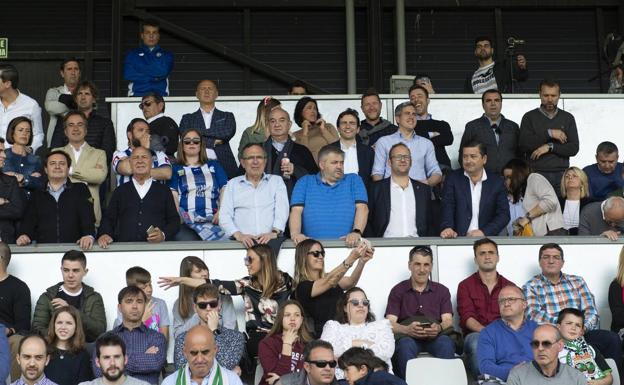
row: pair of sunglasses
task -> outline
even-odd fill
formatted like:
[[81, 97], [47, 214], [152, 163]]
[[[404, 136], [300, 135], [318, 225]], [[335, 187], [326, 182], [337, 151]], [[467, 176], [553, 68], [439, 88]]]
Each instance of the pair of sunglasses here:
[[307, 361], [308, 363], [313, 364], [317, 367], [319, 368], [323, 368], [327, 367], [328, 364], [330, 368], [335, 368], [337, 365], [337, 361], [335, 360], [328, 361], [324, 360], [317, 360], [315, 361]]
[[366, 307], [368, 307], [370, 303], [371, 302], [367, 299], [360, 300], [356, 299], [352, 299], [347, 302], [353, 306], [358, 306], [361, 304]]
[[196, 304], [199, 309], [204, 310], [208, 307], [209, 307], [212, 309], [214, 309], [218, 307], [218, 300], [212, 300], [214, 301], [202, 302], [197, 302]]
[[183, 142], [185, 145], [194, 144], [199, 144], [201, 143], [201, 139], [199, 138], [193, 138], [191, 139], [184, 139]]
[[142, 111], [144, 108], [145, 107], [149, 107], [154, 103], [149, 101], [145, 101], [139, 104], [139, 107]]
[[309, 251], [308, 254], [312, 255], [316, 258], [325, 257], [325, 251]]
[[533, 349], [537, 349], [541, 346], [540, 345], [545, 349], [550, 349], [557, 341], [552, 342], [550, 341], [544, 341], [534, 340], [532, 341], [531, 341], [530, 345]]

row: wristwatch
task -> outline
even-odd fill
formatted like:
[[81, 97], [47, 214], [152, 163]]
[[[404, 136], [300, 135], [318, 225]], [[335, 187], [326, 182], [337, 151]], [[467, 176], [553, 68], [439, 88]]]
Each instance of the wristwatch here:
[[277, 237], [279, 237], [283, 235], [283, 232], [281, 230], [277, 229], [273, 229], [272, 232], [272, 233], [276, 234]]
[[362, 231], [360, 229], [354, 228], [351, 232], [359, 234], [360, 236], [362, 235]]
[[554, 145], [551, 141], [550, 143], [547, 143], [547, 144], [549, 148], [549, 152], [552, 152], [554, 147]]

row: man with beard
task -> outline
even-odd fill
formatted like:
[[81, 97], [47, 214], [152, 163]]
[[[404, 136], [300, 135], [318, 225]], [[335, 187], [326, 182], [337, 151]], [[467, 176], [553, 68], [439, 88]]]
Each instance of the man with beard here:
[[560, 95], [560, 85], [556, 80], [546, 79], [541, 81], [539, 87], [541, 103], [540, 107], [525, 113], [521, 122], [519, 138], [519, 151], [529, 163], [532, 170], [544, 176], [551, 184], [559, 196], [561, 180], [564, 172], [569, 166], [569, 159], [577, 154], [579, 150], [579, 140], [576, 123], [573, 115], [557, 107]]
[[95, 364], [101, 370], [102, 376], [91, 381], [82, 382], [78, 385], [148, 385], [148, 383], [127, 375], [125, 373], [126, 366], [128, 362], [128, 357], [126, 354], [126, 344], [120, 337], [113, 333], [105, 333], [98, 338], [96, 342], [95, 349], [96, 353]]
[[499, 62], [495, 62], [493, 58], [494, 50], [492, 46], [492, 38], [485, 36], [480, 36], [475, 39], [475, 49], [474, 54], [479, 62], [479, 67], [476, 71], [469, 73], [466, 77], [464, 89], [464, 93], [471, 93], [480, 94], [489, 89], [499, 89], [502, 93], [512, 92], [512, 81], [525, 82], [528, 78], [527, 62], [524, 55], [517, 55], [513, 67], [513, 79], [510, 78], [509, 67], [509, 63], [505, 61]]
[[[118, 309], [122, 316], [122, 323], [110, 332], [122, 339], [128, 349], [127, 356], [124, 351], [125, 372], [140, 380], [146, 381], [153, 385], [157, 384], [162, 369], [166, 362], [167, 341], [162, 334], [145, 326], [142, 320], [147, 300], [146, 294], [139, 288], [135, 286], [127, 286], [118, 293]], [[105, 374], [105, 369], [109, 368], [109, 375], [115, 376], [114, 368], [101, 366], [103, 357], [95, 358], [92, 364], [95, 377]], [[117, 361], [109, 365], [121, 365]], [[98, 349], [93, 353], [102, 354]]]
[[21, 377], [11, 385], [57, 385], [47, 378], [43, 372], [48, 363], [50, 358], [48, 352], [48, 348], [46, 340], [42, 337], [38, 335], [30, 335], [22, 340], [19, 345], [17, 357], [16, 358], [21, 370]]
[[364, 113], [365, 119], [361, 121], [361, 126], [358, 134], [363, 144], [373, 146], [380, 137], [394, 133], [399, 128], [390, 121], [386, 120], [381, 117], [382, 102], [376, 90], [371, 88], [361, 96], [361, 109]]

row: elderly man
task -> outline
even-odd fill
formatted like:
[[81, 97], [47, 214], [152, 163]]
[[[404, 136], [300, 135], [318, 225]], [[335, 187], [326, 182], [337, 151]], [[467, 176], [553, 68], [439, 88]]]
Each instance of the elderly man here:
[[217, 83], [212, 80], [201, 80], [197, 86], [195, 97], [199, 100], [200, 108], [196, 112], [183, 115], [179, 128], [182, 133], [189, 128], [196, 128], [200, 129], [208, 150], [213, 150], [215, 155], [209, 153], [209, 157], [215, 157], [220, 162], [227, 174], [229, 180], [238, 174], [238, 170], [234, 156], [229, 143], [236, 131], [236, 123], [234, 115], [230, 112], [225, 112], [217, 109], [215, 105], [219, 95]]
[[47, 378], [44, 373], [45, 368], [49, 362], [50, 357], [48, 351], [48, 345], [46, 340], [42, 337], [38, 335], [30, 335], [23, 339], [19, 344], [18, 353], [16, 358], [21, 370], [21, 377], [10, 385], [55, 385], [57, 384]]
[[250, 247], [257, 243], [267, 243], [271, 245], [284, 236], [283, 235], [288, 217], [288, 198], [285, 184], [280, 176], [267, 174], [264, 172], [266, 164], [266, 154], [261, 144], [251, 143], [243, 147], [242, 156], [240, 162], [245, 171], [245, 175], [236, 177], [228, 182], [223, 193], [219, 215], [219, 223], [228, 237], [232, 237], [246, 247]]
[[337, 385], [338, 383], [335, 378], [335, 368], [337, 365], [332, 345], [328, 342], [321, 340], [314, 340], [307, 343], [303, 352], [304, 366], [304, 370], [288, 374], [283, 376], [277, 381], [276, 385]]
[[213, 331], [208, 326], [198, 325], [190, 329], [187, 333], [184, 342], [184, 355], [188, 362], [163, 380], [162, 385], [199, 384], [218, 384], [243, 385], [237, 374], [218, 363], [216, 356], [218, 348]]
[[48, 142], [48, 147], [54, 147], [51, 143], [52, 136], [58, 119], [62, 119], [69, 110], [77, 108], [72, 94], [80, 79], [81, 72], [80, 65], [77, 59], [73, 58], [69, 58], [62, 61], [60, 68], [60, 75], [63, 80], [63, 84], [57, 87], [49, 88], [46, 94], [44, 106], [50, 117], [46, 138]]
[[300, 179], [295, 186], [291, 200], [290, 227], [292, 242], [297, 243], [309, 237], [317, 239], [333, 239], [344, 238], [348, 247], [355, 247], [359, 242], [367, 222], [368, 210], [366, 189], [360, 177], [356, 174], [344, 174], [344, 151], [329, 144], [320, 149], [318, 156], [320, 172], [315, 175], [307, 175]]
[[179, 229], [180, 223], [179, 218], [172, 195], [168, 187], [159, 183], [155, 183], [151, 176], [152, 159], [150, 150], [143, 147], [135, 147], [130, 157], [130, 162], [132, 181], [121, 185], [114, 191], [108, 207], [103, 216], [99, 234], [98, 243], [100, 247], [105, 248], [114, 241], [129, 242], [137, 242], [146, 241], [152, 243], [157, 243], [167, 240], [172, 240]]
[[624, 229], [624, 198], [620, 197], [611, 197], [602, 202], [594, 202], [586, 205], [581, 212], [579, 220], [579, 230], [578, 235], [599, 235], [614, 241], [618, 239]]
[[[503, 97], [501, 92], [496, 89], [491, 89], [484, 92], [481, 97], [484, 114], [479, 118], [471, 121], [466, 124], [464, 132], [461, 139], [460, 150], [466, 144], [470, 142], [476, 141], [484, 144], [487, 150], [488, 157], [488, 161], [485, 166], [487, 171], [494, 174], [500, 174], [503, 168], [509, 160], [517, 157], [519, 128], [518, 124], [506, 118], [501, 114]], [[459, 161], [462, 158], [460, 152]]]
[[532, 358], [530, 347], [533, 331], [539, 326], [534, 321], [525, 319], [525, 313], [527, 302], [521, 289], [512, 284], [501, 288], [497, 300], [500, 318], [492, 322], [480, 331], [477, 345], [476, 354], [478, 365], [478, 370], [484, 383], [495, 383], [499, 380], [506, 381], [510, 370], [518, 364]]
[[72, 182], [77, 183], [83, 183], [87, 185], [92, 198], [95, 218], [95, 225], [99, 226], [101, 215], [100, 196], [99, 194], [100, 186], [106, 178], [108, 167], [106, 159], [106, 153], [102, 150], [91, 147], [85, 140], [88, 131], [87, 120], [86, 116], [80, 111], [69, 111], [63, 119], [65, 135], [70, 142], [65, 146], [54, 150], [62, 150], [70, 156], [72, 165], [69, 171], [69, 177]]
[[142, 111], [144, 117], [149, 124], [150, 132], [153, 135], [158, 135], [167, 155], [172, 159], [177, 150], [179, 138], [179, 129], [177, 123], [171, 118], [164, 115], [165, 109], [165, 102], [162, 96], [156, 92], [147, 92], [142, 98], [139, 107]]
[[385, 316], [391, 323], [396, 342], [395, 358], [396, 364], [394, 368], [396, 374], [405, 380], [407, 362], [411, 359], [416, 358], [421, 351], [426, 351], [437, 358], [454, 359], [455, 347], [454, 343], [449, 336], [442, 333], [442, 331], [452, 328], [452, 305], [448, 288], [441, 284], [430, 280], [433, 263], [432, 250], [427, 246], [416, 246], [410, 250], [408, 266], [411, 274], [410, 278], [395, 285], [389, 293]]
[[560, 363], [558, 356], [564, 346], [560, 332], [555, 326], [548, 324], [540, 326], [534, 331], [531, 346], [533, 350], [533, 360], [529, 362], [525, 362], [515, 367], [511, 370], [507, 384], [513, 385], [586, 385], [587, 381], [585, 377], [581, 372], [570, 366]]

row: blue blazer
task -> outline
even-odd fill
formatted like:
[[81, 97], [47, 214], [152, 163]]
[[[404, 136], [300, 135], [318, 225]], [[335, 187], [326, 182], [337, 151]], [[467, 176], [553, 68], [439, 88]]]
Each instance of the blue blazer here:
[[[464, 169], [452, 171], [446, 178], [442, 196], [442, 214], [441, 229], [450, 228], [457, 232], [459, 236], [465, 236], [472, 218], [472, 206], [470, 181], [464, 174]], [[496, 236], [508, 223], [510, 219], [509, 207], [505, 185], [502, 177], [492, 173], [487, 173], [487, 179], [483, 182], [479, 210], [479, 218], [478, 222], [479, 228], [486, 236]]]
[[[181, 133], [190, 128], [196, 128], [200, 130], [205, 139], [206, 147], [214, 149], [217, 159], [226, 172], [229, 180], [238, 174], [238, 167], [229, 143], [230, 139], [234, 136], [236, 129], [236, 124], [234, 116], [231, 112], [227, 112], [221, 111], [215, 108], [213, 112], [210, 129], [206, 129], [202, 114], [199, 109], [193, 113], [183, 115], [179, 127]], [[215, 146], [214, 141], [219, 138], [223, 143]]]

